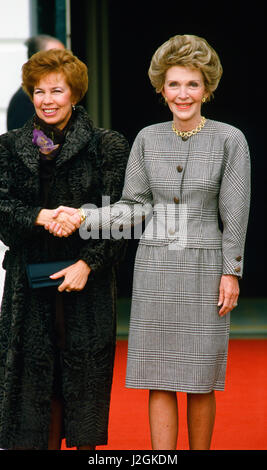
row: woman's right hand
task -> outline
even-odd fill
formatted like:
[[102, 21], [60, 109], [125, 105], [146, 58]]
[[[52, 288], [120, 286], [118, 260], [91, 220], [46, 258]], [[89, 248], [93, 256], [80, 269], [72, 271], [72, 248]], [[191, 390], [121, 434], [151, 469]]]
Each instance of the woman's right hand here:
[[72, 209], [72, 214], [68, 213], [64, 211], [60, 212], [55, 216], [55, 211], [47, 209], [42, 209], [39, 214], [36, 220], [36, 225], [42, 226], [51, 233], [60, 237], [66, 237], [70, 235], [79, 228], [80, 224], [80, 217], [78, 212], [76, 209]]
[[[65, 236], [69, 236], [79, 228], [81, 224], [81, 217], [78, 209], [73, 208], [65, 206], [60, 206], [53, 211], [53, 221], [45, 227], [51, 233], [55, 236], [59, 236], [60, 237]], [[67, 220], [70, 225], [67, 230], [61, 225], [63, 220], [64, 221]]]

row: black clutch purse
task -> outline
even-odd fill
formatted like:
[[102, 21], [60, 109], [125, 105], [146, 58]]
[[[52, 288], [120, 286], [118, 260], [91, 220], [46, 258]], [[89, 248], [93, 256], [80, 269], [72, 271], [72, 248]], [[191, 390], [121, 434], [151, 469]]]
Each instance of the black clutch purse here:
[[33, 288], [40, 288], [60, 285], [63, 282], [64, 278], [62, 277], [58, 279], [51, 279], [49, 276], [56, 273], [65, 268], [76, 262], [68, 260], [69, 261], [60, 261], [43, 263], [27, 264], [26, 269], [27, 275], [30, 287]]

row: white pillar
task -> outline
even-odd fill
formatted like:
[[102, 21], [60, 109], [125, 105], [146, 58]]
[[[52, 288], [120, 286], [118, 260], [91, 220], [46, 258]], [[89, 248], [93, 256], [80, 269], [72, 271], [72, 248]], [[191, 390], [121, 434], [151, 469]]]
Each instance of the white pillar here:
[[27, 50], [24, 41], [30, 36], [31, 26], [31, 0], [0, 0], [0, 62], [1, 66], [0, 83], [0, 134], [6, 131], [6, 112], [10, 99], [19, 87], [21, 83], [21, 68], [23, 64], [27, 59]]

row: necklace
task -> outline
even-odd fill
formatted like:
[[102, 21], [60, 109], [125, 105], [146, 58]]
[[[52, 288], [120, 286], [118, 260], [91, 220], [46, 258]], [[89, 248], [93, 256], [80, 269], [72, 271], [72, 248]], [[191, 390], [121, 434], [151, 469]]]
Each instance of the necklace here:
[[204, 127], [206, 120], [205, 116], [201, 117], [201, 121], [199, 125], [194, 129], [190, 131], [180, 131], [176, 129], [174, 123], [172, 123], [172, 130], [179, 136], [183, 138], [187, 138], [195, 134], [201, 130]]

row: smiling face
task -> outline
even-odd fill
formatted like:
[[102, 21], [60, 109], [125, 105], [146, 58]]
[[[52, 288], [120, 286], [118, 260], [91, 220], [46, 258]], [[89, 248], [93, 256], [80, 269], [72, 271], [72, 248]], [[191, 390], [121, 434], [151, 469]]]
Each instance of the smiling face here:
[[174, 124], [177, 129], [183, 131], [189, 131], [195, 128], [200, 123], [201, 117], [201, 106], [203, 97], [209, 96], [206, 92], [204, 83], [203, 76], [200, 70], [182, 66], [172, 66], [166, 71], [165, 81], [162, 93], [173, 115]]
[[54, 72], [56, 73], [51, 73], [45, 76], [38, 82], [34, 88], [33, 97], [33, 102], [37, 116], [43, 120], [48, 124], [54, 125], [60, 129], [63, 129], [66, 125], [72, 113], [72, 105], [75, 104], [72, 98], [72, 93], [71, 89], [67, 83], [63, 74]]

